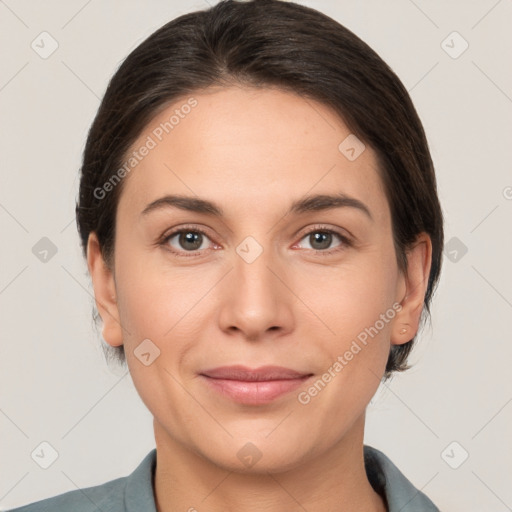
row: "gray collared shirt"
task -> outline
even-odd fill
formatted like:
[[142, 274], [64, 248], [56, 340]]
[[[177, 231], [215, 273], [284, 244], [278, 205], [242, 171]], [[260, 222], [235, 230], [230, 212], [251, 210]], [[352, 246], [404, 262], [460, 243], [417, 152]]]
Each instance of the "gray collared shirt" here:
[[[153, 449], [130, 475], [106, 482], [100, 485], [72, 491], [11, 510], [10, 512], [157, 512], [153, 490], [153, 482], [156, 463], [156, 449]], [[369, 480], [376, 489], [387, 501], [388, 512], [440, 512], [428, 497], [413, 486], [410, 482], [384, 453], [368, 445], [364, 445], [365, 464]], [[193, 511], [194, 504], [190, 503]], [[382, 491], [377, 490], [382, 486]]]

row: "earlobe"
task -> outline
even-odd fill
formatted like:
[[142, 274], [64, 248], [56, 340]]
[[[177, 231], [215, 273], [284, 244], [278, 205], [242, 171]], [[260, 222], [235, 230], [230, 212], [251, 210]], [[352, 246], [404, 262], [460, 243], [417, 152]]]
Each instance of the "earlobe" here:
[[104, 260], [96, 233], [91, 232], [88, 239], [87, 252], [87, 262], [93, 285], [96, 306], [103, 322], [103, 338], [110, 346], [119, 346], [123, 344], [123, 338], [117, 302], [115, 283], [113, 273], [108, 267]]
[[[424, 304], [424, 300], [427, 289], [431, 266], [432, 250], [432, 245], [430, 237], [425, 233], [421, 233], [407, 252], [407, 272], [402, 275], [403, 282], [401, 288], [401, 295], [397, 299], [401, 306], [401, 308], [395, 318], [391, 334], [391, 345], [402, 345], [414, 338], [418, 331]], [[405, 284], [405, 293], [403, 292]]]

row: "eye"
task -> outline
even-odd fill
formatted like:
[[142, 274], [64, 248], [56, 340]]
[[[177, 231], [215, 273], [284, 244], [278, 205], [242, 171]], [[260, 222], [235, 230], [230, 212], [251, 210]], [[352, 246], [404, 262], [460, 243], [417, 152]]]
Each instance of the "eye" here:
[[183, 227], [164, 236], [160, 243], [168, 248], [172, 252], [180, 256], [197, 256], [197, 251], [202, 251], [208, 249], [209, 245], [207, 241], [211, 242], [205, 231], [196, 227]]
[[[320, 227], [315, 227], [309, 231], [301, 240], [305, 240], [311, 245], [305, 249], [310, 249], [318, 253], [330, 254], [345, 249], [351, 245], [350, 241], [347, 237], [336, 231], [331, 229]], [[336, 238], [342, 242], [330, 250], [330, 247]]]
[[[170, 233], [165, 235], [159, 243], [167, 249], [178, 256], [190, 257], [195, 256], [200, 256], [201, 252], [211, 248], [207, 241], [212, 242], [205, 231], [197, 227], [185, 227], [175, 230]], [[351, 246], [351, 242], [349, 238], [335, 230], [324, 227], [315, 226], [304, 235], [301, 240], [306, 240], [310, 247], [304, 248], [311, 250], [316, 254], [328, 255], [345, 249]], [[331, 247], [336, 238], [340, 241], [333, 249]], [[294, 248], [301, 244], [295, 244]], [[214, 249], [220, 246], [215, 246]]]

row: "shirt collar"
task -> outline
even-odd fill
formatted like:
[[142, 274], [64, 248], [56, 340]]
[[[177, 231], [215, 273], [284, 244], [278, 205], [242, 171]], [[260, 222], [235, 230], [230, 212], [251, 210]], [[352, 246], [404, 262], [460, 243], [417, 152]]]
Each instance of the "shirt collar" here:
[[[364, 445], [364, 451], [365, 465], [369, 480], [373, 487], [386, 499], [389, 512], [439, 512], [439, 510], [421, 491], [417, 490], [384, 453], [368, 445]], [[136, 469], [127, 477], [124, 496], [126, 512], [157, 512], [156, 508], [153, 483], [156, 466], [156, 447], [148, 453]]]
[[385, 498], [389, 512], [440, 512], [439, 510], [429, 498], [412, 484], [389, 458], [382, 452], [368, 445], [364, 445], [364, 451], [365, 465], [369, 480], [375, 490]]
[[126, 485], [124, 495], [124, 505], [126, 512], [138, 512], [142, 511], [149, 512], [157, 512], [153, 487], [154, 475], [156, 467], [156, 447], [148, 453], [139, 465], [128, 477], [126, 481]]

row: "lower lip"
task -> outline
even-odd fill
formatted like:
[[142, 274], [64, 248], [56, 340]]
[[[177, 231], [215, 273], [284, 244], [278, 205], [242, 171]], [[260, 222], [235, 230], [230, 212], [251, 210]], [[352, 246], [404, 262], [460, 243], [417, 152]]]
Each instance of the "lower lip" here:
[[210, 387], [215, 390], [237, 402], [245, 404], [260, 405], [269, 403], [281, 396], [295, 390], [303, 384], [303, 383], [312, 376], [306, 376], [294, 379], [263, 381], [245, 381], [222, 379], [212, 378], [202, 375], [203, 378]]

